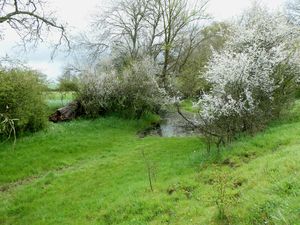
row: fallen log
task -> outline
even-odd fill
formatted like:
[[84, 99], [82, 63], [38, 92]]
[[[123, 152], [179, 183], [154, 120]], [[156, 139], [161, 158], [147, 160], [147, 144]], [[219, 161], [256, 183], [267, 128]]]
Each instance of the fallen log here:
[[49, 116], [49, 121], [51, 121], [55, 123], [60, 122], [72, 120], [81, 115], [82, 113], [82, 109], [81, 105], [79, 101], [76, 100], [63, 107], [56, 110], [56, 112]]

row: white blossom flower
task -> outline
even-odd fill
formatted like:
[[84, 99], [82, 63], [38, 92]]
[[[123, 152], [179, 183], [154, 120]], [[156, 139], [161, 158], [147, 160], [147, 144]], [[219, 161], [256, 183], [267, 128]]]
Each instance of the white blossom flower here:
[[291, 55], [290, 49], [294, 39], [298, 34], [298, 29], [290, 25], [283, 16], [277, 13], [271, 13], [262, 8], [257, 7], [246, 12], [242, 20], [237, 22], [233, 26], [233, 35], [226, 44], [223, 52], [219, 53], [215, 51], [207, 67], [207, 71], [204, 77], [211, 85], [210, 91], [202, 96], [197, 103], [201, 111], [197, 121], [202, 125], [212, 124], [223, 118], [241, 118], [245, 115], [255, 115], [262, 110], [260, 107], [267, 102], [271, 105], [274, 100], [274, 93], [283, 81], [277, 79], [273, 76], [277, 67], [284, 63], [289, 63], [288, 60]]

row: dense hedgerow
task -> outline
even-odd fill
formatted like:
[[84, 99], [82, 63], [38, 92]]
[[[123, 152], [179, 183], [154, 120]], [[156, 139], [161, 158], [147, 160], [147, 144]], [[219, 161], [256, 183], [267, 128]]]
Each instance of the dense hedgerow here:
[[[0, 110], [1, 118], [2, 122], [6, 119], [14, 120], [16, 132], [20, 132], [27, 131], [33, 132], [41, 129], [45, 127], [46, 123], [46, 106], [43, 98], [43, 94], [44, 86], [42, 81], [38, 74], [32, 71], [23, 69], [18, 69], [4, 70], [4, 69], [0, 71]], [[7, 129], [11, 129], [6, 123], [7, 130], [4, 123], [1, 123], [0, 136], [5, 136], [9, 133]]]
[[282, 15], [271, 13], [264, 9], [257, 6], [243, 15], [243, 19], [234, 25], [233, 34], [230, 40], [226, 43], [224, 51], [220, 53], [215, 52], [209, 63], [204, 77], [211, 86], [211, 90], [202, 96], [199, 100], [198, 104], [201, 110], [197, 121], [203, 132], [210, 140], [216, 138], [218, 144], [230, 141], [238, 134], [243, 133], [253, 133], [261, 129], [271, 120], [278, 117], [283, 109], [284, 109], [291, 103], [299, 69], [294, 60], [293, 53], [293, 45], [294, 39], [298, 34], [297, 28], [292, 27]]
[[164, 104], [166, 97], [165, 91], [161, 88], [160, 88], [156, 79], [157, 68], [151, 60], [143, 60], [134, 62], [124, 70], [118, 72], [113, 69], [109, 71], [103, 71], [99, 70], [94, 73], [85, 73], [81, 78], [81, 86], [79, 90], [78, 98], [85, 110], [85, 112], [88, 116], [95, 117], [102, 114], [115, 113], [125, 116], [139, 118], [145, 113], [149, 112], [152, 113], [157, 113]]

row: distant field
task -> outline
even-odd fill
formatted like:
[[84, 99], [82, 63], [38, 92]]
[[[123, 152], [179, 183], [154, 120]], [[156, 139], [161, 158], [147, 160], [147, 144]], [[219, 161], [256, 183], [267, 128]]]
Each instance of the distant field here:
[[45, 96], [47, 103], [48, 107], [49, 105], [50, 110], [54, 110], [56, 109], [64, 106], [70, 102], [75, 98], [75, 93], [71, 92], [56, 92], [52, 91], [54, 92], [45, 92]]
[[[266, 131], [255, 136], [242, 138], [219, 153], [215, 152], [207, 154], [202, 140], [196, 137], [168, 138], [155, 137], [138, 138], [136, 133], [152, 121], [151, 117], [138, 121], [119, 119], [114, 117], [100, 118], [96, 120], [81, 120], [58, 124], [51, 124], [47, 130], [20, 139], [14, 152], [9, 143], [0, 145], [0, 224], [10, 225], [105, 224], [179, 224], [230, 224], [239, 225], [286, 224], [295, 225], [300, 224], [300, 109], [299, 104], [292, 110], [291, 115], [269, 127]], [[147, 166], [153, 177], [153, 192], [151, 192], [148, 179]], [[59, 94], [54, 94], [51, 99], [59, 101]], [[72, 99], [70, 94], [67, 99]]]

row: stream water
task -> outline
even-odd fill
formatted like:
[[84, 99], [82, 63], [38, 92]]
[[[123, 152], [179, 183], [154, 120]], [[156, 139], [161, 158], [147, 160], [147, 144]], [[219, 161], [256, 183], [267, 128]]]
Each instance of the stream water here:
[[160, 124], [156, 124], [138, 133], [139, 137], [152, 136], [173, 137], [180, 137], [193, 135], [195, 133], [193, 129], [189, 125], [178, 113], [173, 112], [169, 112], [162, 115], [162, 120]]
[[163, 119], [161, 125], [160, 123], [161, 135], [163, 137], [173, 137], [188, 136], [194, 134], [194, 132], [192, 128], [187, 123], [178, 113], [167, 113], [167, 114], [163, 116]]

